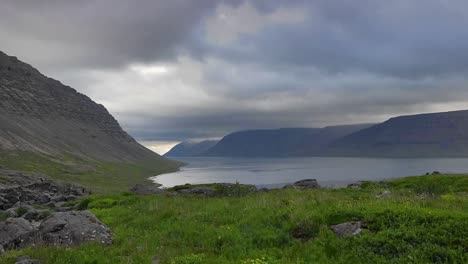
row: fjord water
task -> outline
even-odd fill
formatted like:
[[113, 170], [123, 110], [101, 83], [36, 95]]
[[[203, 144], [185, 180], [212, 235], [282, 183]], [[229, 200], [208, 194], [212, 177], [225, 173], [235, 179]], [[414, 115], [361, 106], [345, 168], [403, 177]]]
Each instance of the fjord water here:
[[233, 158], [191, 157], [176, 159], [188, 164], [177, 172], [159, 175], [150, 179], [166, 187], [185, 184], [216, 183], [233, 183], [252, 184], [262, 187], [279, 187], [302, 179], [311, 178], [317, 179], [320, 185], [327, 187], [341, 187], [360, 180], [379, 180], [411, 176], [422, 175], [428, 172], [439, 171], [445, 173], [468, 173], [468, 158], [447, 158], [413, 159], [335, 158], [310, 157], [300, 158]]

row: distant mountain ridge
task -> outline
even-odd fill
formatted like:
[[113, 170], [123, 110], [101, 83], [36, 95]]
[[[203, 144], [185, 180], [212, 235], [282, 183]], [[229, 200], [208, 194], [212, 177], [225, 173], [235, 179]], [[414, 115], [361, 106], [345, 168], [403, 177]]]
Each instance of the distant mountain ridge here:
[[288, 128], [264, 130], [250, 130], [234, 132], [221, 139], [216, 145], [197, 155], [198, 156], [221, 157], [293, 157], [310, 156], [333, 157], [374, 157], [407, 158], [456, 157], [468, 157], [468, 110], [411, 115], [395, 117], [379, 124], [370, 124], [335, 126], [320, 128]]
[[379, 157], [468, 157], [468, 110], [401, 116], [389, 119], [385, 122], [346, 136], [331, 144], [324, 155], [333, 156], [356, 156]]
[[373, 124], [360, 124], [356, 125], [351, 125], [333, 126], [321, 128], [286, 128], [267, 130], [251, 130], [235, 132], [226, 136], [214, 146], [201, 154], [201, 156], [222, 156], [245, 157], [278, 157], [301, 156], [310, 156], [319, 155], [325, 147], [336, 139], [368, 127]]
[[203, 140], [205, 141], [197, 142], [184, 142], [180, 143], [173, 147], [170, 151], [163, 155], [166, 157], [189, 157], [198, 156], [212, 147], [218, 143], [218, 140]]

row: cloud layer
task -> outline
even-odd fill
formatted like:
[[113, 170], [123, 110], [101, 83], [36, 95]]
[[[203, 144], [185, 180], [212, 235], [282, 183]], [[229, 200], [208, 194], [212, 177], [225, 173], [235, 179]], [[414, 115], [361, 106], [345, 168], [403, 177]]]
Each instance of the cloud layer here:
[[468, 23], [468, 2], [459, 0], [332, 1], [328, 0], [262, 1], [193, 1], [185, 0], [163, 1], [144, 0], [134, 1], [107, 0], [57, 1], [1, 0], [0, 19], [0, 36], [2, 50], [36, 66], [47, 75], [57, 78], [105, 105], [131, 134], [142, 140], [153, 141], [219, 137], [231, 131], [251, 128], [308, 127], [348, 123], [381, 121], [394, 115], [468, 108], [468, 32], [465, 28]]

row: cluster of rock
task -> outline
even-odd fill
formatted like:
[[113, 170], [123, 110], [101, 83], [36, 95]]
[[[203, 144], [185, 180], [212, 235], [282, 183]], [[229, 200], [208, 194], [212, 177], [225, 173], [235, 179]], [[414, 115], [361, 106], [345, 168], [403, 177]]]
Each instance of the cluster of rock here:
[[[176, 195], [190, 195], [213, 196], [231, 196], [244, 195], [257, 192], [267, 192], [271, 189], [263, 188], [258, 188], [254, 185], [230, 183], [215, 183], [211, 184], [206, 184], [194, 185], [188, 184], [175, 186], [171, 188], [164, 188], [154, 185], [146, 185], [138, 184], [131, 188], [130, 191], [138, 195], [144, 195], [161, 194], [173, 196]], [[291, 184], [285, 185], [283, 189], [291, 188], [298, 189], [316, 189], [320, 187], [316, 179], [304, 179]]]
[[75, 246], [84, 242], [93, 241], [106, 244], [112, 243], [112, 235], [110, 230], [104, 225], [89, 211], [78, 211], [76, 206], [66, 206], [68, 202], [89, 194], [84, 188], [68, 184], [60, 184], [39, 176], [28, 175], [20, 172], [3, 170], [0, 169], [0, 214], [5, 220], [0, 222], [0, 252], [32, 245]]
[[19, 217], [27, 214], [30, 220], [39, 220], [44, 210], [34, 210], [33, 205], [40, 205], [41, 208], [53, 209], [59, 211], [63, 211], [71, 209], [65, 206], [65, 202], [74, 200], [90, 193], [85, 188], [69, 184], [61, 184], [47, 179], [43, 176], [37, 175], [31, 175], [16, 171], [4, 170], [0, 169], [0, 209], [0, 213], [6, 214], [12, 217]]
[[303, 189], [315, 189], [320, 188], [320, 186], [317, 181], [316, 179], [305, 179], [303, 180], [297, 181], [292, 184], [285, 185], [283, 188], [288, 189], [286, 188]]

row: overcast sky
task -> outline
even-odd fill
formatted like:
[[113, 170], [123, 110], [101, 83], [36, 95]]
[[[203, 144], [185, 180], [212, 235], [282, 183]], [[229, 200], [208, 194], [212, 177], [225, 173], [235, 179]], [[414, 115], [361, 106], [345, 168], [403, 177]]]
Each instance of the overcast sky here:
[[188, 139], [216, 138], [233, 131], [253, 128], [312, 127], [350, 123], [379, 122], [396, 115], [449, 110], [468, 109], [468, 2], [464, 0], [352, 0], [303, 0], [225, 1], [203, 0], [82, 0], [78, 1], [48, 0], [0, 0], [0, 50], [31, 64], [47, 75], [60, 80], [105, 105], [127, 131], [141, 141], [161, 142], [165, 144]]

